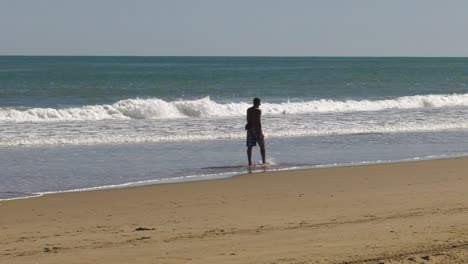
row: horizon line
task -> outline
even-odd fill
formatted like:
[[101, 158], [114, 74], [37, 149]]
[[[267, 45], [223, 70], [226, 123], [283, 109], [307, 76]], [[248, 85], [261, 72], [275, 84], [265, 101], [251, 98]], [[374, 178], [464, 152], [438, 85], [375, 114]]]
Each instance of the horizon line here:
[[276, 58], [468, 58], [468, 56], [427, 56], [405, 55], [344, 55], [71, 55], [61, 54], [57, 55], [19, 54], [12, 54], [8, 55], [0, 54], [0, 57], [230, 57], [234, 58], [251, 57]]

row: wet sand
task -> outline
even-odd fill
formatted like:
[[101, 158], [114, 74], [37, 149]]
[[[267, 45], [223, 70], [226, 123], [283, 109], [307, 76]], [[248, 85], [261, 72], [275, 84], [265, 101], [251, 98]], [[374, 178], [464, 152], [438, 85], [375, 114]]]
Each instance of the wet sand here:
[[57, 194], [22, 200], [0, 201], [0, 263], [178, 263], [422, 263], [468, 263], [468, 158], [450, 159], [362, 166], [248, 174], [228, 179], [147, 186], [123, 189]]

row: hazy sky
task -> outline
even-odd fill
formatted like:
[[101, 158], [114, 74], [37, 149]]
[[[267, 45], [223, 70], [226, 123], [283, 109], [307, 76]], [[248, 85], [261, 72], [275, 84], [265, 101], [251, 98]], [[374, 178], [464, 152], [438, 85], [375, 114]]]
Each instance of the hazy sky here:
[[0, 55], [198, 55], [321, 56], [468, 56], [468, 0], [166, 0], [0, 0]]

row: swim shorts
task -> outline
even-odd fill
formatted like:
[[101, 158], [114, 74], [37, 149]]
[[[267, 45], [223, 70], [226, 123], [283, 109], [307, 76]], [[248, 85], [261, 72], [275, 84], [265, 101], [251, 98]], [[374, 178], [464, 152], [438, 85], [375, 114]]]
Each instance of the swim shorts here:
[[252, 128], [247, 130], [247, 138], [246, 143], [247, 147], [257, 146], [256, 145], [258, 141], [259, 146], [264, 146], [264, 142], [262, 130], [258, 128]]

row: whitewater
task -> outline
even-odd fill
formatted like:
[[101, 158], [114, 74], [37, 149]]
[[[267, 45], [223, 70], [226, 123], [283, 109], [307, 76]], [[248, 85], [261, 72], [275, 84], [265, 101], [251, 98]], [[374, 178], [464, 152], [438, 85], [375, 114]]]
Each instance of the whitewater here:
[[[0, 108], [0, 121], [29, 122], [105, 120], [109, 119], [115, 120], [136, 119], [161, 119], [203, 117], [232, 117], [245, 115], [245, 110], [252, 104], [244, 102], [218, 103], [207, 97], [197, 100], [188, 100], [166, 101], [158, 98], [142, 99], [131, 99], [121, 100], [111, 105], [90, 105], [78, 107], [60, 108]], [[299, 102], [263, 103], [262, 110], [264, 115], [280, 115], [339, 112], [379, 111], [393, 109], [417, 109], [464, 106], [468, 106], [468, 94], [444, 94], [440, 95], [423, 95], [407, 96], [382, 100], [347, 100], [341, 101], [326, 99], [315, 100]]]
[[[48, 108], [14, 109], [0, 109], [0, 122], [3, 128], [0, 146], [107, 144], [156, 142], [199, 141], [240, 139], [246, 136], [243, 130], [246, 109], [251, 105], [246, 102], [237, 102], [219, 103], [207, 97], [197, 100], [187, 100], [165, 101], [157, 98], [145, 99], [125, 99], [109, 105], [98, 105], [56, 109]], [[468, 113], [468, 94], [448, 94], [446, 95], [418, 95], [379, 100], [345, 100], [341, 101], [320, 99], [301, 102], [282, 102], [274, 103], [264, 102], [261, 107], [264, 119], [265, 133], [267, 137], [287, 137], [337, 135], [367, 133], [396, 133], [468, 129], [468, 122], [465, 117]]]

